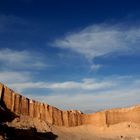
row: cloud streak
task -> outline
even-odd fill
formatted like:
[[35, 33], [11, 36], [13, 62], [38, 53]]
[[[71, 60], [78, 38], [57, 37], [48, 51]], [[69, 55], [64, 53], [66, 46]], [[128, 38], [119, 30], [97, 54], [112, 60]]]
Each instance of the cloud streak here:
[[8, 71], [2, 71], [4, 72], [0, 72], [0, 76], [1, 82], [5, 83], [5, 84], [17, 82], [18, 83], [20, 83], [23, 82], [21, 83], [31, 80], [31, 76], [29, 72], [22, 72]]
[[120, 107], [127, 107], [133, 105], [139, 104], [140, 100], [139, 99], [140, 97], [139, 92], [140, 94], [140, 90], [139, 88], [137, 89], [131, 89], [117, 90], [105, 92], [103, 90], [100, 94], [96, 94], [86, 93], [87, 94], [81, 93], [72, 95], [68, 94], [56, 94], [44, 96], [35, 96], [29, 95], [29, 97], [44, 102], [46, 102], [54, 106], [58, 107], [62, 109], [76, 109], [90, 113], [88, 112], [91, 112], [106, 109]]
[[43, 68], [47, 66], [45, 62], [41, 60], [43, 59], [40, 55], [33, 52], [26, 51], [22, 50], [24, 51], [19, 51], [10, 49], [6, 48], [8, 49], [1, 49], [0, 52], [0, 62], [2, 66], [1, 68], [4, 69], [6, 68], [7, 69], [9, 68], [10, 70], [15, 69], [35, 69], [33, 68], [39, 69]]
[[70, 33], [72, 34], [67, 34], [64, 38], [58, 39], [55, 40], [53, 44], [56, 48], [57, 47], [65, 49], [68, 49], [72, 51], [76, 52], [85, 56], [86, 58], [91, 59], [99, 58], [100, 57], [112, 55], [112, 54], [116, 56], [117, 55], [131, 54], [139, 51], [140, 35], [140, 29], [138, 26], [137, 28], [135, 27], [124, 28], [123, 25], [116, 25], [98, 24], [100, 25], [95, 25], [87, 27], [84, 29], [78, 32]]
[[92, 71], [96, 71], [102, 68], [103, 66], [104, 65], [97, 64], [93, 64], [90, 66], [91, 70]]
[[[129, 106], [131, 105], [138, 104], [140, 101], [139, 94], [140, 90], [139, 83], [140, 85], [139, 77], [131, 76], [111, 76], [107, 78], [97, 79], [90, 78], [84, 79], [82, 79], [78, 81], [74, 81], [54, 82], [33, 82], [31, 77], [27, 78], [28, 76], [29, 75], [24, 75], [24, 80], [26, 81], [21, 81], [19, 75], [19, 82], [13, 81], [12, 81], [7, 84], [8, 86], [16, 91], [21, 92], [26, 96], [40, 101], [46, 102], [54, 106], [64, 109], [78, 109], [84, 111], [89, 110], [96, 111], [102, 109], [110, 108], [115, 107]], [[38, 90], [40, 94], [39, 96], [38, 94]]]
[[68, 91], [66, 92], [75, 90], [86, 91], [101, 90], [105, 89], [115, 86], [115, 84], [110, 81], [98, 81], [95, 79], [84, 79], [78, 82], [74, 81], [57, 82], [53, 82], [51, 83], [49, 82], [34, 82], [18, 83], [12, 83], [14, 84], [10, 83], [11, 87], [16, 88], [16, 87], [21, 89], [21, 91], [25, 89], [32, 88], [32, 89], [35, 88], [39, 88], [50, 89], [54, 91], [66, 91], [66, 90]]

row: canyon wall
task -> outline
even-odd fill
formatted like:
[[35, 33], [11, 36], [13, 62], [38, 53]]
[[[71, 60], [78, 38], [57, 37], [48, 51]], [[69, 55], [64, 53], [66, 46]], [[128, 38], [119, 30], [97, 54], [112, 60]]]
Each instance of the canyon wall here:
[[129, 121], [129, 122], [140, 123], [140, 106], [133, 107], [124, 109], [113, 109], [99, 112], [91, 114], [84, 114], [79, 111], [72, 110], [70, 111], [63, 111], [51, 106], [47, 104], [41, 103], [34, 100], [29, 99], [15, 92], [2, 84], [0, 84], [0, 107], [15, 114], [16, 115], [22, 115], [29, 116], [31, 117], [40, 119], [45, 121], [53, 125], [70, 127], [75, 126], [86, 124], [92, 124], [98, 126], [107, 126], [112, 125], [118, 123]]
[[45, 121], [49, 122], [51, 124], [59, 126], [77, 126], [82, 124], [81, 119], [81, 115], [83, 114], [79, 111], [63, 111], [51, 106], [47, 104], [41, 103], [37, 101], [29, 99], [15, 92], [2, 84], [0, 84], [0, 106], [5, 109], [14, 113], [17, 115], [22, 115], [29, 116], [34, 118], [38, 118]]
[[108, 126], [119, 123], [126, 122], [140, 123], [140, 106], [134, 106], [136, 107], [124, 108], [112, 109], [99, 112], [91, 114], [84, 114], [83, 117], [83, 124], [92, 124], [96, 126], [106, 126], [104, 125]]

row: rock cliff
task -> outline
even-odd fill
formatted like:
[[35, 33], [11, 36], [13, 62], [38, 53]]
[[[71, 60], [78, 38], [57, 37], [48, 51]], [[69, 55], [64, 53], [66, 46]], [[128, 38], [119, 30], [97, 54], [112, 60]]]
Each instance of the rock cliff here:
[[40, 102], [29, 99], [15, 92], [4, 85], [0, 83], [0, 113], [3, 112], [10, 112], [15, 115], [18, 116], [22, 115], [23, 116], [28, 116], [33, 118], [37, 118], [47, 122], [53, 125], [60, 126], [64, 126], [69, 127], [82, 125], [87, 124], [92, 124], [96, 126], [108, 126], [119, 123], [124, 122], [129, 122], [140, 123], [140, 106], [133, 107], [124, 109], [115, 109], [107, 110], [91, 114], [83, 114], [82, 112], [74, 110], [66, 111], [60, 110], [47, 104], [41, 103]]

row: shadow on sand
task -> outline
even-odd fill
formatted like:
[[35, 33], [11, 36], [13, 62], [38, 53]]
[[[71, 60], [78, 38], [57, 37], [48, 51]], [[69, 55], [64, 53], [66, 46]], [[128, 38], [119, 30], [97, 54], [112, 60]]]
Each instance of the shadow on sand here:
[[38, 132], [37, 131], [35, 128], [25, 129], [18, 129], [11, 127], [6, 126], [8, 125], [0, 125], [0, 135], [7, 140], [55, 140], [58, 136], [52, 133], [53, 132], [48, 132], [44, 133]]
[[0, 101], [0, 136], [1, 136], [6, 140], [55, 140], [58, 136], [52, 133], [53, 132], [40, 133], [42, 132], [37, 132], [36, 128], [23, 129], [19, 129], [12, 127], [10, 127], [3, 123], [8, 122], [10, 122], [15, 118], [18, 116], [16, 115], [9, 110], [6, 106], [4, 100], [3, 102], [4, 92], [4, 88], [3, 88]]

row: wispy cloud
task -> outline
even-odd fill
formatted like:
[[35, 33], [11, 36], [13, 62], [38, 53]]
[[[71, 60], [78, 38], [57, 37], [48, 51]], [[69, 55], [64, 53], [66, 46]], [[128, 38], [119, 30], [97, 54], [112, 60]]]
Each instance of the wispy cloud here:
[[[94, 79], [95, 83], [94, 83], [93, 88], [94, 86], [96, 87], [96, 84], [101, 86], [99, 87], [101, 88], [94, 88], [90, 89], [92, 90], [86, 89], [83, 90], [81, 86], [77, 89], [68, 89], [63, 91], [61, 88], [53, 91], [52, 94], [41, 96], [35, 96], [31, 95], [29, 96], [38, 100], [43, 101], [55, 106], [59, 107], [63, 109], [79, 109], [83, 111], [86, 110], [93, 110], [93, 111], [101, 109], [116, 107], [130, 106], [131, 105], [137, 104], [140, 102], [139, 98], [140, 96], [139, 95], [140, 89], [138, 84], [139, 82], [133, 77], [125, 76], [127, 77], [119, 76], [113, 76], [115, 77], [110, 77], [107, 79], [102, 79], [101, 81], [97, 80]], [[106, 83], [106, 85], [110, 85], [105, 87], [101, 85], [105, 85], [105, 84], [102, 83]], [[92, 79], [88, 79], [89, 82], [94, 81]], [[112, 84], [112, 85], [110, 84], [111, 82]]]
[[[1, 82], [7, 85], [17, 83], [21, 84], [24, 83], [31, 81], [33, 81], [35, 72], [36, 72], [43, 69], [47, 68], [49, 65], [43, 57], [38, 53], [31, 51], [24, 50], [22, 51], [12, 49], [8, 49], [8, 48], [6, 49], [0, 49], [0, 66], [1, 64], [0, 71], [0, 82]], [[17, 86], [18, 90], [19, 92], [21, 88], [20, 87], [18, 88]]]
[[[139, 98], [139, 94], [140, 90], [139, 85], [140, 81], [139, 80], [139, 76], [135, 77], [136, 76], [119, 76], [115, 75], [117, 76], [112, 76], [104, 78], [98, 79], [88, 78], [82, 79], [78, 81], [74, 81], [54, 82], [34, 82], [33, 83], [32, 78], [27, 79], [25, 78], [26, 81], [14, 82], [8, 83], [8, 86], [16, 91], [21, 92], [27, 96], [34, 99], [41, 101], [46, 102], [52, 105], [59, 107], [63, 109], [74, 109], [87, 110], [91, 110], [95, 111], [96, 110], [108, 108], [117, 107], [127, 106], [139, 103], [140, 102]], [[37, 95], [38, 91], [40, 91], [40, 95]], [[23, 93], [25, 89], [26, 93]], [[28, 92], [26, 91], [30, 91], [30, 93]], [[24, 76], [27, 77], [27, 75]]]
[[99, 64], [93, 64], [90, 66], [91, 70], [92, 71], [96, 71], [103, 67], [103, 65]]
[[42, 62], [42, 58], [41, 55], [38, 54], [33, 52], [25, 51], [20, 51], [9, 49], [1, 49], [0, 52], [0, 62], [2, 67], [0, 68], [2, 69], [6, 69], [4, 68], [8, 69], [9, 68], [10, 70], [15, 69], [34, 69], [34, 68], [38, 69], [46, 67], [47, 65], [43, 60]]
[[25, 82], [31, 80], [31, 76], [29, 72], [23, 72], [9, 71], [2, 71], [4, 72], [0, 72], [0, 79], [1, 81], [0, 82], [7, 84], [9, 83], [13, 83], [17, 82], [18, 83]]
[[72, 51], [76, 52], [83, 55], [87, 58], [92, 60], [99, 57], [112, 55], [113, 54], [114, 56], [118, 55], [131, 54], [135, 52], [139, 52], [140, 34], [140, 28], [138, 27], [133, 27], [125, 28], [125, 26], [120, 24], [119, 25], [115, 25], [99, 24], [100, 25], [95, 25], [87, 27], [84, 29], [78, 32], [70, 33], [72, 34], [67, 34], [64, 38], [58, 39], [55, 40], [53, 44], [56, 48], [57, 47], [65, 49], [68, 49]]
[[98, 81], [95, 79], [82, 79], [82, 80], [78, 82], [74, 81], [57, 82], [51, 82], [53, 83], [47, 82], [34, 82], [18, 83], [11, 83], [10, 86], [14, 88], [16, 88], [16, 87], [21, 89], [21, 91], [25, 89], [32, 88], [32, 89], [35, 88], [39, 88], [50, 89], [54, 91], [63, 91], [67, 90], [67, 92], [75, 90], [82, 91], [86, 91], [101, 90], [109, 88], [115, 86], [115, 83], [113, 83], [109, 81]]
[[38, 96], [29, 95], [29, 97], [44, 102], [46, 102], [54, 106], [58, 107], [62, 109], [76, 109], [87, 112], [89, 109], [90, 111], [91, 112], [106, 109], [120, 107], [127, 107], [133, 105], [139, 104], [140, 102], [139, 97], [140, 99], [140, 88], [137, 87], [136, 89], [132, 88], [133, 89], [127, 89], [115, 90], [111, 90], [106, 92], [102, 91], [99, 95], [97, 91], [96, 93], [98, 94], [86, 93], [68, 94], [57, 94]]

